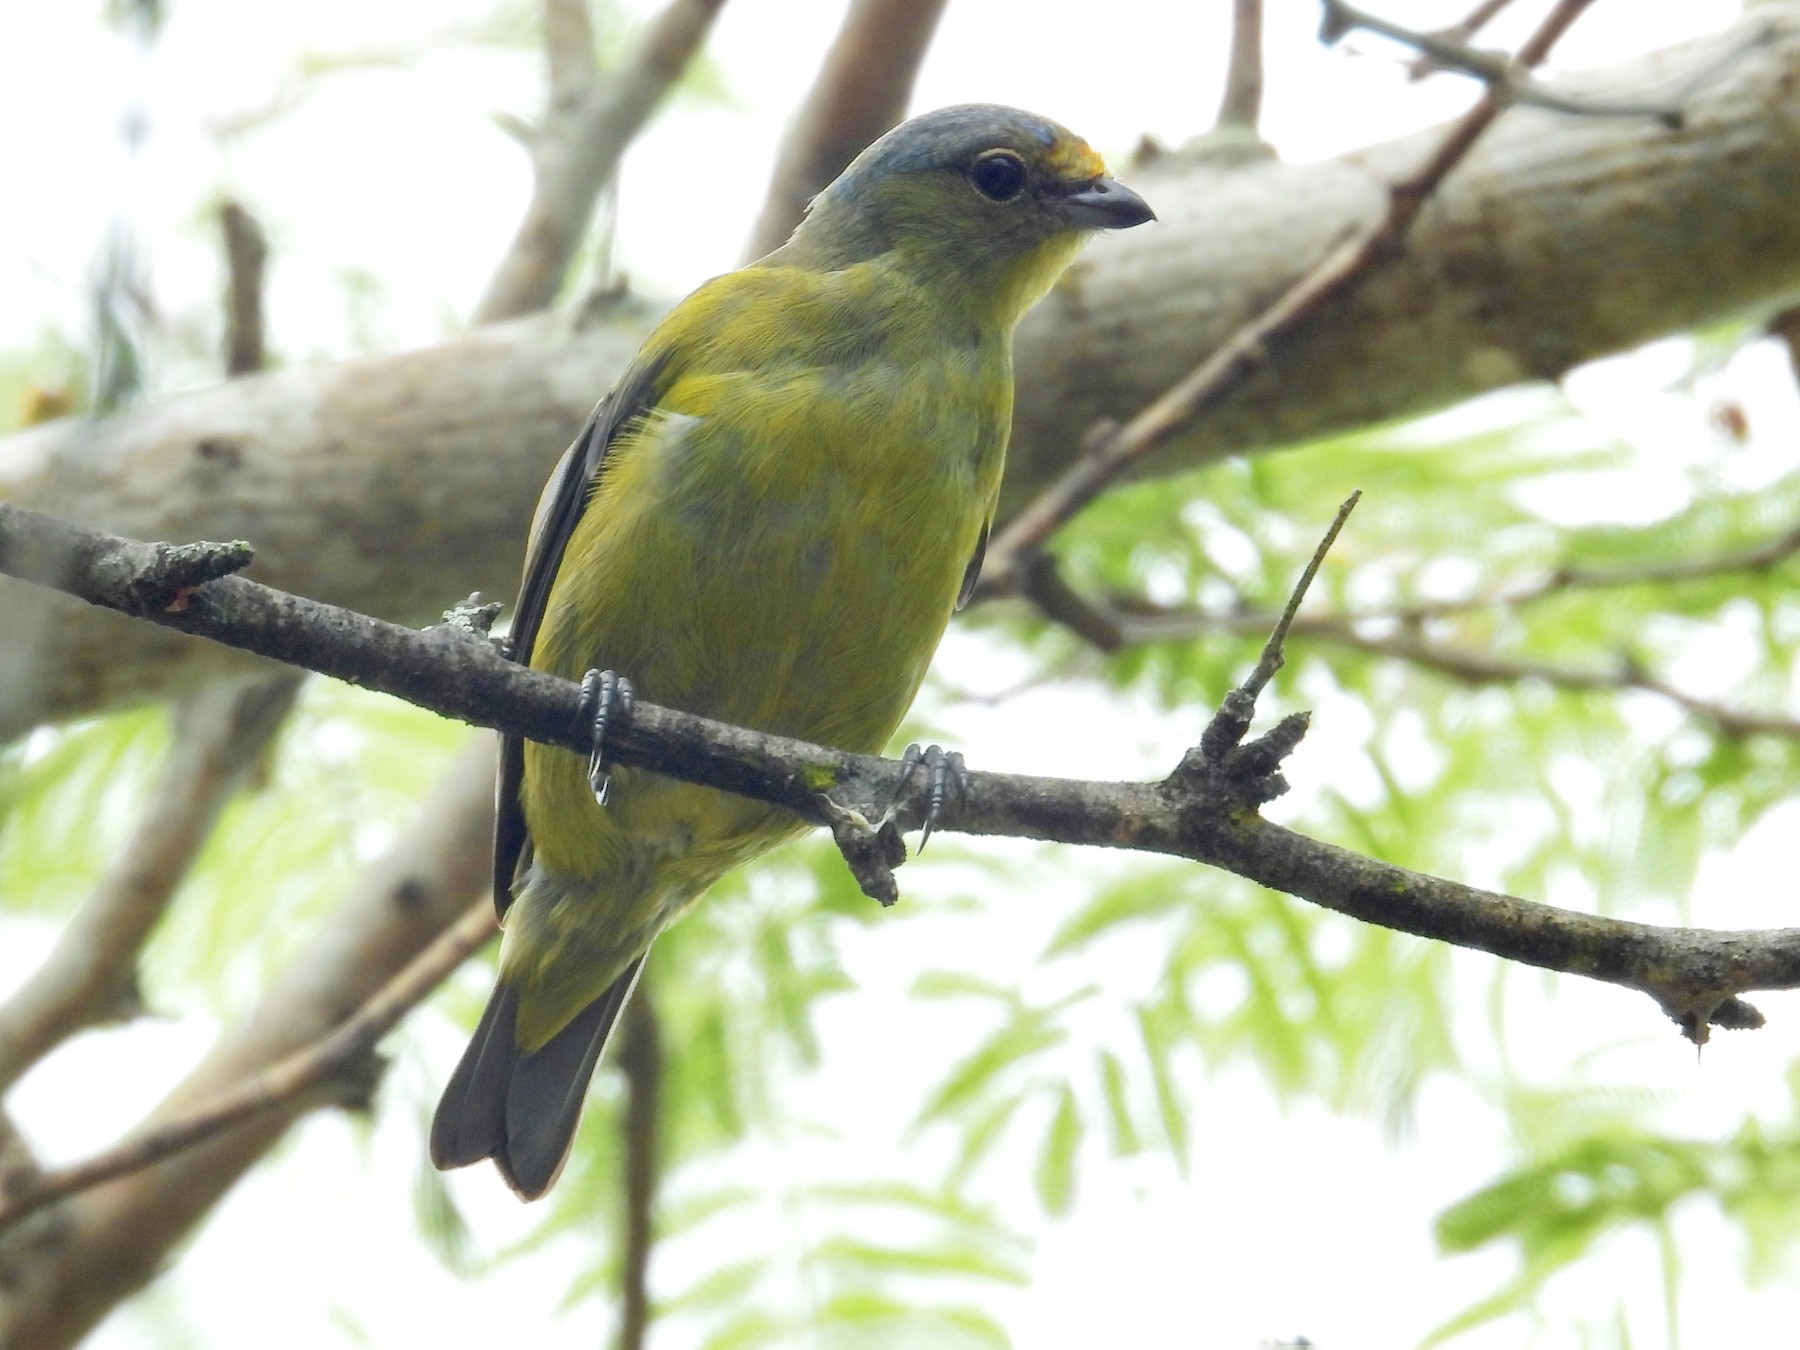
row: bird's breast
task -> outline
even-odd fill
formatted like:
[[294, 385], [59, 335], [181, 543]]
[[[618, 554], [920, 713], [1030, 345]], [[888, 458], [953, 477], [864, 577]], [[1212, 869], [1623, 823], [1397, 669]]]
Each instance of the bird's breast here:
[[[637, 679], [645, 697], [736, 722], [864, 750], [877, 749], [905, 713], [947, 620], [996, 487], [1003, 415], [969, 370], [920, 371], [891, 360], [871, 359], [781, 375], [724, 373], [681, 381], [595, 500], [590, 514], [614, 516], [580, 567], [614, 573], [653, 604], [616, 603], [607, 662]], [[662, 616], [654, 634], [635, 615]]]

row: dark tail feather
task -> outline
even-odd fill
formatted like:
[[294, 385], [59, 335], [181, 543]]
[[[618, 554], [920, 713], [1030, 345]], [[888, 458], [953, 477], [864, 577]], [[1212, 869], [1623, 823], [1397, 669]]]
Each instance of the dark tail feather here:
[[525, 1201], [540, 1198], [559, 1176], [573, 1142], [588, 1084], [609, 1035], [636, 982], [642, 963], [641, 956], [602, 994], [534, 1054], [524, 1055], [516, 1045], [517, 992], [504, 983], [497, 985], [470, 1044], [446, 1088], [433, 1121], [430, 1139], [431, 1159], [440, 1170], [464, 1166], [492, 1157], [509, 1186]]

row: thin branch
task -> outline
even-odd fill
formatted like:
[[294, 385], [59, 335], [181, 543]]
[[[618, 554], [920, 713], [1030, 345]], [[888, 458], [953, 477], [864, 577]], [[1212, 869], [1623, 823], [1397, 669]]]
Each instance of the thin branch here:
[[625, 1083], [626, 1099], [621, 1125], [624, 1146], [621, 1152], [625, 1204], [624, 1249], [621, 1264], [621, 1300], [618, 1350], [643, 1350], [652, 1313], [648, 1285], [648, 1266], [655, 1238], [655, 1204], [661, 1172], [661, 1130], [664, 1054], [653, 989], [641, 983], [626, 1010], [622, 1039], [616, 1062]]
[[1633, 586], [1677, 584], [1728, 575], [1769, 571], [1800, 554], [1800, 524], [1744, 550], [1707, 557], [1661, 561], [1607, 569], [1564, 565], [1536, 581], [1504, 591], [1402, 605], [1383, 611], [1344, 616], [1347, 621], [1362, 622], [1389, 620], [1409, 624], [1492, 608], [1519, 608], [1570, 592], [1624, 588]]
[[[1202, 734], [1196, 751], [1209, 763], [1226, 763], [1228, 754], [1237, 749], [1252, 724], [1257, 702], [1270, 680], [1285, 665], [1285, 645], [1300, 606], [1362, 493], [1357, 489], [1344, 501], [1302, 572], [1283, 609], [1274, 622], [1255, 668], [1238, 686], [1228, 692]], [[1298, 733], [1270, 767], [1270, 772], [1298, 742]], [[1304, 733], [1304, 723], [1297, 730]]]
[[[1513, 0], [1481, 0], [1478, 4], [1460, 20], [1444, 29], [1437, 30], [1441, 36], [1467, 43], [1511, 4]], [[1442, 67], [1421, 55], [1408, 66], [1408, 75], [1411, 80], [1417, 81], [1440, 71]]]
[[[1468, 684], [1537, 682], [1572, 691], [1643, 691], [1661, 697], [1732, 737], [1767, 736], [1800, 740], [1800, 719], [1784, 714], [1750, 710], [1691, 694], [1649, 673], [1636, 659], [1622, 658], [1610, 669], [1583, 668], [1509, 658], [1425, 639], [1416, 630], [1426, 622], [1491, 608], [1516, 609], [1567, 593], [1645, 585], [1668, 585], [1771, 570], [1800, 554], [1800, 525], [1757, 544], [1717, 556], [1653, 561], [1617, 568], [1560, 567], [1534, 582], [1508, 590], [1352, 613], [1313, 615], [1298, 621], [1297, 631], [1314, 639], [1374, 655], [1407, 661]], [[1106, 653], [1144, 644], [1186, 641], [1210, 632], [1257, 632], [1269, 627], [1270, 617], [1257, 611], [1109, 605], [1081, 597], [1056, 575], [1048, 554], [1038, 556], [1023, 592], [1052, 620], [1064, 624]]]
[[[1667, 928], [1586, 915], [1437, 879], [1356, 855], [1271, 824], [1257, 813], [1283, 755], [1297, 743], [1305, 722], [1290, 717], [1263, 738], [1277, 753], [1249, 757], [1260, 776], [1243, 781], [1227, 766], [1193, 753], [1162, 783], [1098, 783], [966, 771], [938, 826], [960, 831], [1154, 852], [1204, 862], [1368, 922], [1487, 951], [1503, 957], [1648, 992], [1696, 1040], [1712, 1025], [1745, 1025], [1755, 1014], [1735, 996], [1750, 989], [1800, 987], [1800, 929], [1729, 931]], [[0, 571], [174, 627], [400, 696], [440, 713], [579, 752], [589, 748], [576, 684], [514, 665], [467, 635], [415, 632], [228, 576], [187, 594], [180, 608], [144, 606], [129, 571], [133, 559], [154, 569], [162, 554], [157, 548], [69, 526], [0, 502]], [[908, 765], [759, 733], [641, 702], [604, 746], [608, 760], [788, 807], [807, 819], [829, 824], [855, 814], [913, 828], [923, 819], [923, 788], [907, 793]]]
[[[1800, 719], [1788, 714], [1745, 709], [1689, 693], [1648, 672], [1632, 658], [1621, 658], [1610, 668], [1586, 668], [1512, 658], [1426, 639], [1409, 627], [1378, 635], [1365, 631], [1369, 620], [1353, 615], [1313, 615], [1296, 618], [1293, 632], [1308, 639], [1380, 657], [1404, 661], [1469, 685], [1537, 683], [1572, 692], [1647, 692], [1667, 700], [1694, 717], [1714, 724], [1722, 734], [1736, 739], [1755, 735], [1800, 740]], [[1101, 621], [1110, 624], [1118, 639], [1114, 650], [1151, 643], [1182, 642], [1210, 632], [1255, 633], [1267, 628], [1271, 616], [1261, 611], [1208, 612], [1193, 610], [1166, 610], [1157, 612], [1103, 613]]]
[[134, 1016], [142, 1009], [135, 974], [141, 951], [210, 835], [221, 811], [280, 729], [299, 684], [298, 674], [286, 671], [272, 679], [199, 691], [176, 708], [169, 756], [133, 834], [111, 868], [66, 926], [48, 960], [0, 1008], [0, 1093], [59, 1044], [82, 1030]]
[[584, 0], [545, 0], [544, 28], [550, 95], [541, 125], [528, 135], [534, 175], [533, 195], [513, 241], [476, 308], [473, 323], [489, 324], [545, 308], [554, 300], [592, 220], [597, 196], [613, 179], [623, 154], [686, 68], [708, 34], [724, 0], [671, 0], [614, 71], [602, 79], [593, 61], [594, 36]]
[[1371, 654], [1404, 660], [1469, 685], [1539, 683], [1572, 692], [1648, 692], [1669, 701], [1696, 718], [1713, 723], [1722, 734], [1736, 739], [1755, 735], [1800, 740], [1800, 719], [1780, 713], [1768, 713], [1740, 708], [1687, 693], [1644, 670], [1634, 659], [1620, 659], [1611, 669], [1583, 669], [1468, 650], [1423, 639], [1414, 633], [1400, 632], [1382, 637], [1366, 637], [1344, 622], [1326, 618], [1301, 622], [1306, 635]]
[[1353, 29], [1361, 28], [1414, 48], [1437, 69], [1456, 71], [1481, 81], [1506, 101], [1574, 115], [1622, 117], [1654, 117], [1672, 129], [1679, 129], [1682, 118], [1680, 110], [1664, 105], [1612, 103], [1573, 99], [1529, 78], [1521, 64], [1501, 52], [1470, 47], [1455, 30], [1422, 31], [1411, 29], [1356, 8], [1344, 0], [1320, 0], [1324, 8], [1320, 38], [1331, 44]]
[[[1427, 199], [1506, 107], [1506, 100], [1491, 87], [1479, 103], [1454, 125], [1417, 171], [1389, 187], [1387, 209], [1377, 223], [1344, 242], [1254, 319], [1242, 326], [1196, 369], [1124, 425], [1093, 440], [1087, 453], [1013, 520], [989, 547], [981, 590], [988, 595], [1016, 588], [1027, 559], [1062, 525], [1139, 462], [1223, 402], [1268, 361], [1275, 346], [1291, 338], [1361, 282], [1382, 262], [1396, 255]], [[1517, 62], [1526, 68], [1540, 63], [1565, 30], [1594, 0], [1561, 0], [1521, 49]]]
[[484, 897], [327, 1036], [284, 1058], [210, 1102], [75, 1166], [43, 1172], [0, 1199], [0, 1231], [59, 1199], [150, 1166], [213, 1139], [235, 1126], [285, 1107], [335, 1083], [348, 1083], [352, 1095], [366, 1095], [369, 1061], [379, 1040], [497, 931], [491, 902]]
[[1216, 122], [1218, 128], [1236, 128], [1254, 133], [1258, 126], [1263, 93], [1262, 0], [1234, 0], [1229, 59], [1224, 91]]
[[855, 0], [783, 142], [767, 196], [746, 246], [745, 261], [761, 257], [783, 243], [801, 218], [810, 199], [834, 179], [865, 146], [898, 123], [905, 114], [918, 70], [947, 0]]
[[1119, 618], [1105, 606], [1089, 599], [1072, 587], [1062, 575], [1055, 555], [1041, 551], [1027, 557], [1017, 594], [1037, 607], [1044, 617], [1069, 629], [1103, 652], [1115, 652], [1126, 642]]
[[1344, 501], [1301, 574], [1274, 626], [1253, 672], [1239, 688], [1253, 700], [1258, 697], [1269, 681], [1284, 666], [1284, 643], [1296, 619], [1299, 607], [1329, 552], [1361, 497], [1359, 488]]

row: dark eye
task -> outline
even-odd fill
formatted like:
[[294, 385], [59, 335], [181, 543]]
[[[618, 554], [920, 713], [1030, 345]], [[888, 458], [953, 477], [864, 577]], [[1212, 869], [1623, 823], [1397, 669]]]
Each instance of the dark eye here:
[[983, 195], [994, 201], [1008, 201], [1018, 196], [1025, 186], [1027, 174], [1023, 161], [1011, 151], [998, 150], [985, 153], [975, 162], [969, 171], [970, 180]]

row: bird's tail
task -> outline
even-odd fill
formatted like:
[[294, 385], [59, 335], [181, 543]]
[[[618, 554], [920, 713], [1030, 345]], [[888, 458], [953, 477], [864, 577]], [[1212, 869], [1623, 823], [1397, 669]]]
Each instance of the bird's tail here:
[[440, 1169], [457, 1168], [492, 1157], [508, 1185], [524, 1200], [535, 1200], [549, 1190], [566, 1162], [581, 1114], [586, 1088], [610, 1033], [635, 984], [643, 962], [640, 955], [609, 988], [533, 1054], [523, 1053], [515, 1036], [518, 990], [503, 982], [496, 986], [469, 1046], [449, 1081], [434, 1118], [430, 1138], [431, 1161]]

